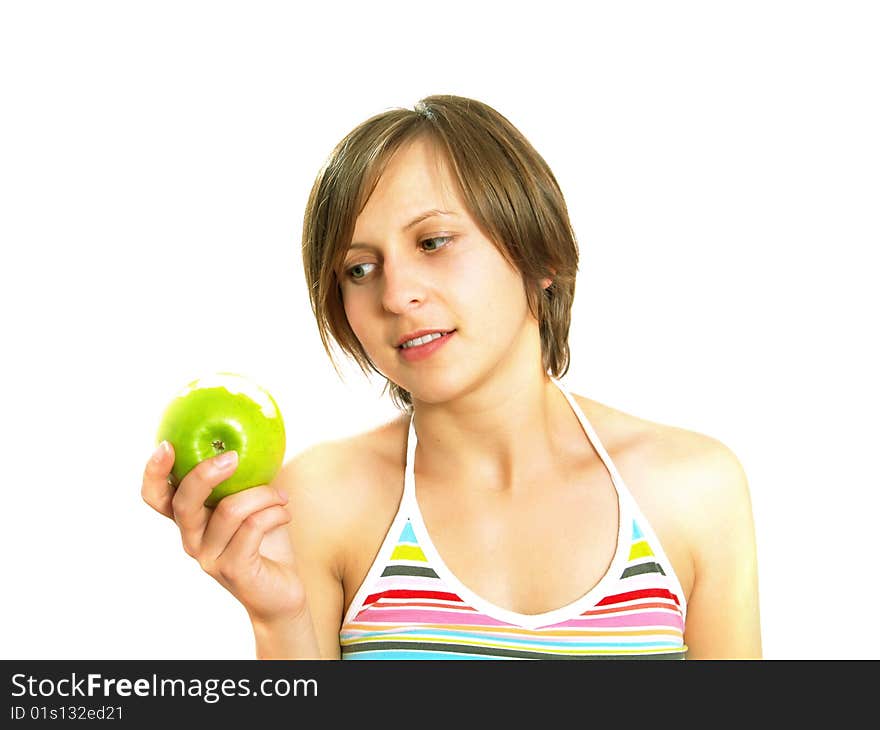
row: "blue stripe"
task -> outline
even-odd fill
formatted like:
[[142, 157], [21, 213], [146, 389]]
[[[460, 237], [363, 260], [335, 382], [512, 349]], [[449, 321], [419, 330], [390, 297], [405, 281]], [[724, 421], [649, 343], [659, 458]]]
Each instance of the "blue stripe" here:
[[636, 520], [634, 518], [633, 523], [633, 542], [643, 538], [643, 534]]
[[426, 660], [497, 660], [497, 657], [489, 655], [462, 654], [440, 651], [436, 652], [413, 650], [381, 650], [379, 651], [366, 651], [343, 654], [342, 658], [346, 660], [403, 660], [407, 659]]
[[407, 522], [397, 542], [405, 542], [409, 543], [418, 544], [418, 543], [411, 524], [409, 520]]

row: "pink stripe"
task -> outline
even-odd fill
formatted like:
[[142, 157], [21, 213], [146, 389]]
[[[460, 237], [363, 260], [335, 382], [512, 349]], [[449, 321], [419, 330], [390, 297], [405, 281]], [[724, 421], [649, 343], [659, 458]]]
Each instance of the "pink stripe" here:
[[680, 614], [672, 611], [650, 611], [638, 613], [631, 613], [615, 616], [580, 617], [554, 625], [563, 628], [592, 627], [624, 627], [665, 626], [684, 631], [684, 624]]
[[[516, 626], [475, 612], [458, 610], [453, 608], [447, 611], [430, 610], [422, 607], [386, 609], [371, 607], [357, 614], [354, 622], [365, 623], [397, 623], [418, 624], [427, 623], [445, 625], [456, 624], [482, 626]], [[684, 626], [680, 616], [669, 612], [652, 611], [619, 616], [582, 618], [544, 626], [539, 628], [570, 628], [574, 629], [605, 628], [617, 628], [659, 626], [673, 628], [683, 632]]]
[[445, 625], [452, 624], [458, 624], [492, 626], [506, 626], [510, 625], [487, 616], [470, 611], [463, 611], [452, 608], [448, 611], [427, 610], [423, 608], [397, 609], [382, 609], [371, 607], [358, 613], [354, 620], [355, 622], [392, 623], [428, 623]]

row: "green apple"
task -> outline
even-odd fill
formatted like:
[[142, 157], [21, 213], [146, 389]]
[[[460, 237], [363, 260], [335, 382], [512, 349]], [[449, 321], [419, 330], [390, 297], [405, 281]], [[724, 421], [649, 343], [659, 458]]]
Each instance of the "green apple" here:
[[169, 481], [176, 488], [189, 471], [202, 461], [229, 450], [238, 452], [238, 464], [234, 473], [214, 488], [204, 504], [210, 507], [215, 506], [223, 497], [258, 485], [270, 483], [279, 471], [284, 459], [286, 445], [284, 424], [278, 405], [269, 392], [247, 377], [233, 373], [217, 372], [190, 382], [165, 408], [156, 437], [157, 444], [165, 439], [173, 446], [175, 458]]

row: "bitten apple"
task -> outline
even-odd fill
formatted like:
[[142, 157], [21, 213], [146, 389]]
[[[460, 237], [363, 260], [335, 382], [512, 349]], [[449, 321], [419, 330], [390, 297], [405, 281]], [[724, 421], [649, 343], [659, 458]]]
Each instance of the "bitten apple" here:
[[204, 505], [214, 507], [223, 497], [258, 485], [270, 483], [280, 469], [285, 455], [286, 442], [284, 423], [279, 407], [271, 394], [248, 377], [234, 373], [217, 372], [190, 382], [165, 408], [156, 437], [157, 444], [165, 439], [173, 446], [175, 459], [169, 480], [175, 488], [191, 469], [201, 462], [231, 449], [238, 453], [238, 464], [234, 473], [214, 488]]

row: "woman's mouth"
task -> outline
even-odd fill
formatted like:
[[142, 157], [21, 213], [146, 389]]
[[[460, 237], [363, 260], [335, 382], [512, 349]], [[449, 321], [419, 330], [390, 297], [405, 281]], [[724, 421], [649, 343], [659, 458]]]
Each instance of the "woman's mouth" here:
[[412, 339], [404, 343], [397, 348], [402, 358], [410, 362], [419, 361], [429, 357], [446, 344], [450, 338], [457, 330], [453, 330], [446, 333], [437, 332]]

